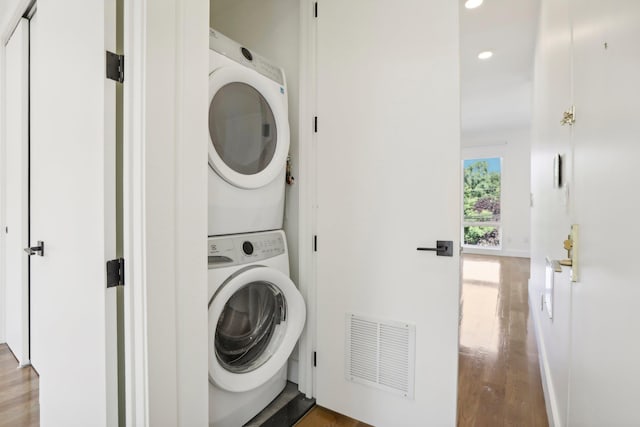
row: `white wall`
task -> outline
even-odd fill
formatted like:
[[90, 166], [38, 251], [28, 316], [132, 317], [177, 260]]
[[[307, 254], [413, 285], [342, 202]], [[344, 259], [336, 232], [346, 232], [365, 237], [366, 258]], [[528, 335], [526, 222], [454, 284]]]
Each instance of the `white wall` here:
[[[640, 3], [623, 0], [604, 2], [592, 0], [543, 0], [536, 58], [532, 152], [532, 265], [530, 285], [530, 299], [537, 333], [548, 407], [553, 424], [560, 426], [640, 425], [640, 415], [636, 409], [640, 375], [640, 324], [636, 315], [640, 294], [635, 265], [636, 234], [634, 225], [640, 202], [635, 186], [640, 180], [637, 162], [639, 155], [640, 122], [636, 117], [640, 107], [639, 92], [640, 54], [635, 43], [640, 37]], [[561, 245], [568, 233], [570, 224], [579, 224], [577, 283], [570, 283], [567, 272], [556, 274], [554, 318], [550, 320], [540, 309], [540, 295], [544, 287], [544, 257], [563, 258], [567, 256]], [[559, 152], [564, 158], [566, 182], [562, 189], [552, 188], [552, 157]], [[571, 128], [559, 126], [562, 112], [573, 104], [576, 108], [576, 124]]]
[[[299, 170], [299, 47], [300, 21], [300, 2], [296, 0], [211, 0], [210, 15], [211, 27], [255, 51], [276, 65], [283, 68], [287, 79], [290, 134], [290, 152], [293, 163], [292, 173], [297, 179]], [[286, 185], [285, 219], [283, 227], [287, 237], [290, 261], [290, 275], [295, 284], [299, 284], [299, 223], [298, 218], [299, 186], [297, 180], [292, 186]], [[297, 351], [294, 350], [289, 368], [289, 379], [297, 383]]]
[[506, 129], [483, 132], [463, 133], [461, 156], [462, 160], [466, 159], [498, 157], [502, 157], [502, 188], [501, 209], [502, 231], [502, 247], [500, 251], [465, 248], [464, 253], [482, 253], [497, 255], [525, 257], [529, 257], [530, 231], [530, 129], [526, 128]]

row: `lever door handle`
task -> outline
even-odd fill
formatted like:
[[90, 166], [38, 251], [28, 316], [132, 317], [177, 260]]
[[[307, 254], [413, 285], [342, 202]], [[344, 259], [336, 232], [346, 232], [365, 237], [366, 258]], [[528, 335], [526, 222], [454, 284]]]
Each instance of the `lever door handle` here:
[[420, 251], [431, 251], [436, 252], [436, 256], [444, 256], [453, 257], [453, 241], [442, 241], [438, 240], [435, 248], [418, 247], [417, 250]]
[[30, 256], [36, 255], [40, 256], [44, 256], [44, 242], [42, 241], [38, 241], [36, 246], [28, 247], [23, 250]]

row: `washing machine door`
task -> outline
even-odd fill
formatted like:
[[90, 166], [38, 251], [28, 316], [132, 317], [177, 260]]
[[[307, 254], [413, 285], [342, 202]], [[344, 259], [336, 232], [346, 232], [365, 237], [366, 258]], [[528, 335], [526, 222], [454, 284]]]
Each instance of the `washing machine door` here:
[[234, 392], [240, 392], [255, 389], [269, 380], [285, 365], [302, 331], [305, 321], [306, 311], [303, 298], [291, 280], [283, 273], [273, 268], [261, 266], [251, 266], [240, 270], [225, 281], [218, 289], [209, 302], [209, 378], [212, 383], [223, 389]]
[[234, 186], [247, 189], [259, 188], [268, 184], [280, 175], [285, 165], [289, 147], [289, 127], [284, 88], [277, 83], [253, 71], [242, 67], [226, 66], [218, 69], [210, 74], [209, 87], [209, 164], [221, 177]]

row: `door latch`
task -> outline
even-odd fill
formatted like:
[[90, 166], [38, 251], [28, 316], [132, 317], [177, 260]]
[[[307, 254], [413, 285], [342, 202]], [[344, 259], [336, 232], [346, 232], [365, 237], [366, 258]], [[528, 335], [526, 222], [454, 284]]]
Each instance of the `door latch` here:
[[432, 248], [418, 247], [417, 250], [420, 251], [435, 251], [437, 256], [444, 256], [453, 257], [453, 241], [443, 241], [437, 240], [436, 248]]
[[42, 241], [37, 241], [37, 246], [33, 246], [25, 248], [24, 249], [25, 252], [30, 256], [36, 255], [40, 256], [44, 256], [44, 242]]

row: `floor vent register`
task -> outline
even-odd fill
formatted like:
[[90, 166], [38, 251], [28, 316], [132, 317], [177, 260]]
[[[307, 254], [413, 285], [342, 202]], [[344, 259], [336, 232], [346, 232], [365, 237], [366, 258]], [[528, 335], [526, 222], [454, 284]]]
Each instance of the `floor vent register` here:
[[415, 348], [415, 325], [403, 322], [382, 320], [353, 314], [346, 314], [346, 334], [347, 338], [346, 361], [346, 370], [345, 375], [347, 380], [378, 388], [410, 399], [414, 398]]

